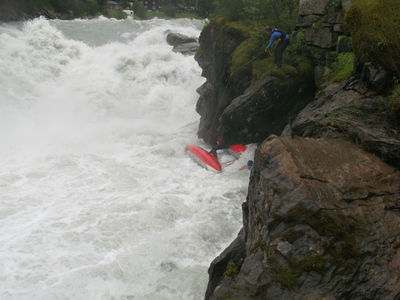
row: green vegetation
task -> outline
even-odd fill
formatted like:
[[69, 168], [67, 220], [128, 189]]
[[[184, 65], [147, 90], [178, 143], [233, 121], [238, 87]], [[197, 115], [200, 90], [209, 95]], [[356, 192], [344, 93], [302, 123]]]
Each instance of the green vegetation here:
[[47, 11], [51, 11], [55, 13], [60, 13], [71, 14], [72, 11], [73, 17], [92, 16], [96, 15], [104, 10], [106, 1], [104, 0], [72, 0], [68, 1], [62, 0], [34, 0], [36, 1], [28, 0], [3, 0], [0, 6], [0, 10], [2, 14], [6, 13], [22, 15], [24, 14], [31, 15], [35, 15]]
[[263, 0], [216, 0], [215, 5], [215, 10], [214, 15], [226, 17], [230, 20], [251, 20], [255, 22], [265, 20], [274, 20], [275, 22], [269, 25], [279, 24], [280, 27], [286, 30], [293, 29], [296, 21], [299, 2], [298, 0], [271, 0], [267, 1]]
[[364, 62], [370, 61], [376, 65], [380, 65], [392, 72], [395, 76], [400, 76], [400, 20], [399, 16], [400, 2], [397, 0], [357, 0], [349, 9], [346, 15], [346, 21], [351, 27], [353, 42], [353, 48], [357, 56]]
[[337, 62], [335, 62], [332, 66], [332, 68], [327, 70], [324, 75], [326, 81], [339, 82], [349, 78], [353, 73], [354, 69], [354, 63], [355, 57], [354, 53], [350, 52], [344, 52], [346, 53], [341, 53], [338, 55]]
[[133, 5], [133, 9], [135, 13], [135, 17], [138, 17], [140, 19], [147, 19], [148, 12], [146, 6], [142, 3], [144, 2], [139, 1], [135, 1]]
[[277, 68], [273, 62], [273, 57], [263, 51], [268, 43], [268, 37], [264, 32], [264, 26], [255, 24], [247, 21], [229, 21], [225, 18], [220, 18], [214, 19], [219, 23], [224, 25], [224, 31], [243, 36], [246, 38], [235, 50], [232, 56], [231, 73], [232, 80], [238, 80], [241, 78], [251, 78], [255, 81], [267, 76], [274, 76], [285, 79], [285, 78], [301, 76], [302, 77], [312, 75], [312, 69], [311, 62], [308, 58], [307, 49], [304, 37], [304, 33], [299, 32], [294, 42], [292, 42], [286, 51], [283, 59], [290, 64], [283, 64], [282, 69]]
[[109, 18], [122, 19], [126, 19], [127, 18], [127, 14], [124, 12], [123, 12], [122, 8], [117, 8], [119, 9], [107, 9], [103, 11], [104, 16], [108, 17]]
[[239, 273], [239, 271], [237, 267], [233, 261], [231, 259], [228, 264], [225, 272], [224, 273], [225, 276], [232, 277], [237, 274]]

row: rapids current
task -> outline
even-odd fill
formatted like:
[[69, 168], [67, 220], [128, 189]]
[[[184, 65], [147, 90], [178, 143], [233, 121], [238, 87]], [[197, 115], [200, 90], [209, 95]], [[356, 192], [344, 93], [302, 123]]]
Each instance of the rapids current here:
[[166, 30], [198, 37], [205, 22], [190, 19], [137, 21], [130, 19], [119, 21], [100, 17], [92, 20], [52, 21], [40, 18], [22, 23], [0, 24], [0, 299], [181, 299], [203, 299], [208, 278], [207, 269], [211, 261], [236, 235], [241, 225], [241, 204], [246, 198], [249, 172], [237, 170], [248, 160], [244, 157], [218, 174], [200, 168], [185, 153], [185, 144], [203, 144], [196, 136], [199, 119], [195, 107], [198, 96], [195, 90], [204, 82], [200, 68], [192, 57], [173, 52], [166, 42]]

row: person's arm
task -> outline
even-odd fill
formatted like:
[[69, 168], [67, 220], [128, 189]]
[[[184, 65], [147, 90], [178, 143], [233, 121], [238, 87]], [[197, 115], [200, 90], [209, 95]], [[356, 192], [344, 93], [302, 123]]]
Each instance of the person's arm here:
[[271, 34], [271, 36], [270, 41], [266, 48], [266, 50], [270, 49], [270, 48], [277, 38], [278, 33], [274, 32]]

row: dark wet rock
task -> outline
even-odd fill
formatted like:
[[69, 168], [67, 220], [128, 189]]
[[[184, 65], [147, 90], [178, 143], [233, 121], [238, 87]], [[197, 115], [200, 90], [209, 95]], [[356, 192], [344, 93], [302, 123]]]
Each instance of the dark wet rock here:
[[[290, 139], [271, 136], [258, 148], [251, 176], [247, 200], [243, 207], [243, 231], [237, 239], [210, 268], [210, 280], [206, 299], [353, 299], [358, 300], [371, 299], [396, 299], [400, 289], [400, 212], [392, 209], [400, 197], [400, 172], [383, 162], [375, 156], [367, 153], [347, 141], [303, 138]], [[232, 257], [239, 257], [234, 263], [229, 263]], [[214, 266], [222, 261], [226, 262], [218, 268]], [[244, 249], [245, 253], [238, 251], [234, 249]]]
[[181, 44], [174, 46], [173, 51], [176, 52], [181, 53], [185, 55], [194, 55], [196, 52], [199, 46], [199, 43], [195, 42], [191, 42], [193, 43], [187, 43]]
[[183, 34], [170, 32], [170, 33], [167, 34], [167, 43], [172, 46], [175, 46], [188, 43], [197, 43], [197, 39], [193, 37], [189, 37]]
[[332, 84], [326, 87], [317, 98], [304, 109], [299, 114], [285, 129], [282, 136], [290, 136], [340, 138], [347, 139], [367, 151], [373, 153], [381, 158], [388, 163], [400, 168], [400, 133], [390, 121], [388, 114], [388, 99], [381, 96], [374, 96], [368, 87], [362, 82], [357, 80], [338, 84]]
[[168, 44], [172, 46], [173, 46], [173, 51], [176, 52], [181, 53], [185, 55], [194, 55], [196, 52], [199, 46], [198, 40], [197, 39], [193, 37], [189, 37], [180, 33], [168, 32], [166, 39]]
[[379, 92], [383, 91], [386, 87], [392, 83], [392, 78], [391, 74], [382, 67], [375, 67], [372, 63], [368, 62], [362, 65], [361, 75], [361, 79], [368, 84], [368, 86], [372, 89], [377, 92]]
[[219, 121], [219, 126], [217, 131], [224, 137], [225, 142], [229, 144], [263, 142], [270, 134], [280, 134], [288, 122], [290, 118], [295, 116], [306, 104], [306, 101], [312, 97], [313, 91], [312, 79], [306, 77], [298, 78], [286, 78], [284, 79], [271, 76], [265, 78], [250, 86], [243, 94], [236, 98], [224, 109]]
[[306, 42], [307, 42], [312, 45], [317, 47], [329, 49], [335, 46], [336, 44], [336, 39], [335, 41], [334, 36], [332, 33], [332, 29], [327, 27], [318, 28], [314, 28], [310, 27], [312, 28], [306, 28], [305, 31], [305, 36]]

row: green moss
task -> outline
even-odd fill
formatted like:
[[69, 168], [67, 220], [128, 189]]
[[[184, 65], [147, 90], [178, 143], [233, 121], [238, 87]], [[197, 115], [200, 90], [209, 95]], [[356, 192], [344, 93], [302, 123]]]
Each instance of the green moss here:
[[267, 244], [261, 236], [260, 236], [258, 240], [254, 245], [251, 252], [254, 253], [258, 251], [260, 249], [265, 252], [269, 251], [268, 250], [268, 248]]
[[395, 74], [399, 74], [400, 68], [400, 19], [398, 15], [400, 4], [398, 0], [372, 0], [368, 1], [362, 0], [357, 0], [352, 5], [347, 12], [345, 20], [350, 25], [353, 42], [353, 48], [357, 56], [364, 62], [370, 61], [376, 65], [380, 65], [384, 67]]
[[248, 21], [244, 20], [234, 21], [230, 21], [227, 19], [223, 17], [217, 17], [213, 19], [213, 21], [221, 26], [222, 26], [222, 32], [227, 33], [235, 36], [239, 35], [245, 38], [250, 38], [254, 30], [254, 24], [248, 22]]
[[273, 272], [273, 279], [277, 282], [278, 282], [284, 287], [290, 290], [293, 290], [297, 285], [297, 280], [299, 276], [300, 275], [294, 272], [290, 269], [281, 267], [274, 267], [272, 268]]
[[291, 62], [293, 64], [283, 64], [281, 68], [276, 67], [273, 61], [273, 57], [271, 57], [255, 61], [253, 65], [252, 76], [253, 74], [253, 81], [256, 81], [264, 77], [269, 76], [274, 76], [282, 79], [295, 78], [303, 78], [306, 76], [311, 76], [312, 72], [312, 66], [310, 62], [302, 57], [298, 56]]
[[232, 277], [239, 273], [239, 271], [237, 267], [233, 261], [231, 259], [228, 264], [225, 272], [224, 273], [225, 276]]
[[232, 58], [231, 73], [232, 76], [241, 76], [244, 74], [242, 73], [247, 73], [251, 72], [251, 66], [252, 68], [251, 61], [251, 41], [252, 40], [248, 39], [238, 46], [233, 54]]
[[283, 267], [278, 264], [277, 260], [272, 259], [268, 260], [273, 272], [273, 279], [278, 282], [284, 287], [290, 290], [292, 290], [297, 287], [297, 281], [300, 276], [305, 272], [316, 272], [322, 274], [325, 272], [327, 264], [327, 258], [321, 255], [313, 255], [300, 260], [293, 259], [289, 260], [289, 267]]
[[332, 65], [332, 68], [327, 70], [324, 75], [326, 81], [339, 82], [349, 78], [352, 74], [354, 70], [354, 61], [355, 57], [354, 53], [350, 52], [347, 52], [343, 53], [339, 53], [337, 62]]

